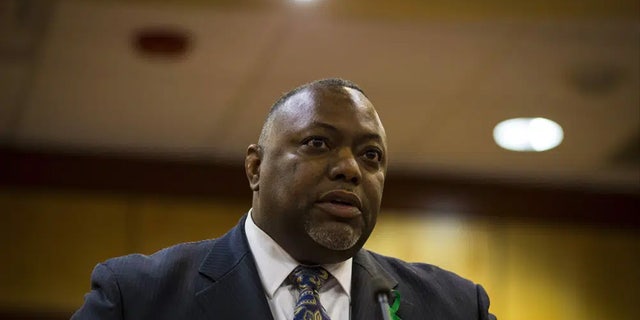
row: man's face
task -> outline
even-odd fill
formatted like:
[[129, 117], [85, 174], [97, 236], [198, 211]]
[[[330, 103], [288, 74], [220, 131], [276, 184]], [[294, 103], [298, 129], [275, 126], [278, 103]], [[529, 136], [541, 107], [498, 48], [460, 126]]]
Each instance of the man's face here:
[[[381, 123], [372, 105], [364, 95], [356, 90], [344, 87], [337, 88], [307, 89], [293, 96], [274, 114], [273, 124], [258, 151], [255, 147], [253, 153], [259, 160], [259, 172], [252, 184], [254, 191], [254, 218], [257, 224], [298, 261], [312, 264], [335, 263], [350, 258], [362, 247], [374, 228], [381, 201], [387, 164], [386, 155], [386, 136]], [[252, 156], [251, 146], [247, 160]]]

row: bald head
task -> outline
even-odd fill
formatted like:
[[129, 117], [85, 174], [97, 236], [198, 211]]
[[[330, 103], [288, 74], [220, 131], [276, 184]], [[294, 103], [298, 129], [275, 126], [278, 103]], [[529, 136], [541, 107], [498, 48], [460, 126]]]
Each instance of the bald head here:
[[266, 118], [263, 124], [258, 143], [262, 146], [264, 144], [266, 139], [272, 128], [274, 117], [283, 106], [289, 104], [296, 95], [301, 94], [308, 94], [312, 92], [327, 90], [343, 90], [348, 89], [357, 91], [365, 97], [367, 97], [363, 90], [356, 84], [348, 80], [337, 78], [328, 78], [314, 81], [300, 86], [284, 94], [272, 105]]

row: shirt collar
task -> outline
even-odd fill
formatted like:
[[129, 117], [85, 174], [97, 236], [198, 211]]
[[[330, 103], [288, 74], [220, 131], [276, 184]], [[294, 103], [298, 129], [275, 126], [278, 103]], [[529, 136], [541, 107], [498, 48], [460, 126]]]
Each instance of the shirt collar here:
[[[259, 275], [264, 289], [268, 296], [272, 298], [277, 289], [281, 286], [288, 276], [295, 268], [299, 263], [294, 259], [274, 240], [256, 225], [252, 218], [250, 210], [245, 223], [245, 231], [250, 249], [254, 257]], [[351, 280], [352, 272], [352, 258], [345, 261], [333, 264], [322, 265], [338, 282], [346, 294], [350, 297]]]

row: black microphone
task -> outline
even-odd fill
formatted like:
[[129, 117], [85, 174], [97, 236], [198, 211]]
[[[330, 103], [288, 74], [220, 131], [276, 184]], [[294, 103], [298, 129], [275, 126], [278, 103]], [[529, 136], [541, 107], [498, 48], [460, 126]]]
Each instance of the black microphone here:
[[391, 320], [389, 306], [389, 296], [391, 289], [386, 283], [383, 278], [377, 277], [372, 280], [374, 290], [375, 298], [379, 303], [382, 314], [382, 320]]

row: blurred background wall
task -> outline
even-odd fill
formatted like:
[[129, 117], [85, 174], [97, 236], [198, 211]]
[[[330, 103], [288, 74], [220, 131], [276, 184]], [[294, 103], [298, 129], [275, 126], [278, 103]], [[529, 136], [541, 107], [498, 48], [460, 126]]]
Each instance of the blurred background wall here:
[[[636, 303], [640, 273], [636, 265], [640, 258], [640, 237], [636, 229], [547, 223], [543, 221], [523, 222], [429, 211], [384, 209], [377, 228], [365, 247], [410, 261], [428, 262], [453, 271], [482, 284], [489, 291], [492, 301], [491, 310], [503, 319], [635, 319], [640, 314]], [[95, 264], [109, 258], [134, 252], [151, 253], [175, 243], [210, 238], [224, 234], [250, 208], [245, 204], [223, 201], [142, 195], [124, 195], [46, 190], [32, 191], [3, 189], [0, 197], [3, 262], [0, 266], [0, 308], [5, 318], [25, 317], [49, 319], [63, 319], [82, 304], [83, 295], [89, 290], [90, 273]]]
[[[640, 4], [636, 1], [441, 1], [257, 1], [152, 1], [17, 1], [0, 1], [0, 319], [65, 319], [82, 304], [93, 266], [108, 258], [135, 252], [150, 253], [176, 243], [221, 236], [249, 210], [251, 195], [242, 170], [246, 145], [256, 141], [266, 111], [281, 93], [312, 79], [338, 76], [353, 80], [365, 89], [384, 121], [390, 140], [390, 164], [379, 222], [366, 247], [381, 253], [437, 265], [483, 284], [491, 296], [491, 311], [502, 319], [639, 319], [638, 301], [640, 281], [640, 151]], [[558, 148], [542, 153], [518, 153], [499, 149], [491, 139], [491, 129], [501, 120], [519, 116], [552, 118], [564, 127], [565, 140]]]

